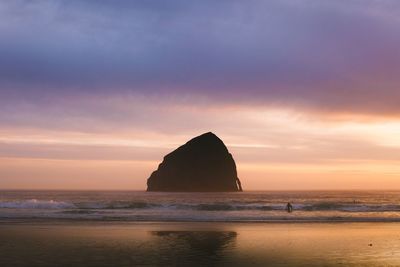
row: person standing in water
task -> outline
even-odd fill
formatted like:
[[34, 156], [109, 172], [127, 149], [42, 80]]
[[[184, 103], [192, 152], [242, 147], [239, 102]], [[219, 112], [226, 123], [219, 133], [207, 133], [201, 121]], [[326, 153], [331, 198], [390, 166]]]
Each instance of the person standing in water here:
[[286, 209], [288, 213], [291, 213], [293, 211], [293, 207], [291, 203], [289, 201], [286, 206]]

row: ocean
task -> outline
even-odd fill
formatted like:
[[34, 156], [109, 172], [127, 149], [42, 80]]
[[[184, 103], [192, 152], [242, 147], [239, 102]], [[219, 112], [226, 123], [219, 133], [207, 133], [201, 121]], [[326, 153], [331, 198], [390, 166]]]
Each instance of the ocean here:
[[[222, 193], [170, 193], [135, 191], [0, 191], [0, 220], [27, 220], [38, 219], [116, 221], [145, 222], [279, 222], [400, 222], [400, 191], [293, 191], [283, 192], [273, 191]], [[288, 213], [285, 208], [289, 201], [293, 207], [293, 213]]]
[[[0, 191], [0, 267], [63, 266], [210, 266], [280, 266], [284, 267], [295, 266], [400, 266], [400, 191], [317, 191], [212, 193], [160, 193], [137, 191]], [[293, 213], [288, 213], [285, 208], [288, 201], [293, 204]]]

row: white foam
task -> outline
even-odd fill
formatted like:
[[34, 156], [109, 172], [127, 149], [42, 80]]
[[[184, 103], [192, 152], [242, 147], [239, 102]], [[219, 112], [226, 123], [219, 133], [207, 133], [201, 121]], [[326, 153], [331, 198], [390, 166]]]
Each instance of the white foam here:
[[30, 199], [32, 200], [14, 201], [8, 201], [0, 202], [0, 208], [19, 209], [60, 209], [77, 208], [74, 204], [66, 202], [62, 202], [51, 200], [44, 200]]

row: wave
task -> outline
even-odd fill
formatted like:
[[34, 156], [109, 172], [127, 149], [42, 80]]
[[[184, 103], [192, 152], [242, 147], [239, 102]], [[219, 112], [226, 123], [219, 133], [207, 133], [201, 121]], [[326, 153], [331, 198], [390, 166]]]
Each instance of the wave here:
[[[303, 211], [331, 211], [354, 212], [395, 212], [400, 211], [400, 205], [392, 204], [351, 204], [339, 203], [321, 202], [310, 204], [293, 204], [294, 210]], [[216, 203], [200, 204], [189, 206], [189, 208], [202, 211], [234, 211], [249, 210], [270, 211], [274, 211], [285, 210], [286, 206], [285, 204], [243, 204], [245, 205], [238, 204]], [[183, 208], [188, 207], [188, 205], [181, 205], [178, 207]]]
[[224, 211], [245, 210], [266, 210], [264, 211], [271, 210], [281, 210], [285, 208], [285, 206], [280, 204], [272, 205], [262, 205], [253, 204], [249, 205], [229, 204], [216, 203], [212, 204], [202, 204], [194, 205], [194, 209], [198, 210], [211, 211]]
[[[200, 203], [188, 203], [184, 204], [178, 203], [155, 203], [143, 201], [121, 201], [87, 202], [76, 202], [76, 203], [61, 201], [29, 199], [31, 200], [5, 201], [0, 201], [0, 208], [7, 209], [65, 209], [88, 210], [107, 210], [111, 209], [142, 210], [155, 209], [170, 210], [215, 211], [285, 211], [285, 204], [277, 203], [258, 203], [254, 202], [250, 203], [228, 202]], [[294, 211], [302, 211], [306, 212], [321, 211], [359, 212], [400, 212], [400, 205], [394, 204], [381, 204], [351, 203], [318, 202], [312, 203], [293, 204]]]
[[[286, 205], [284, 204], [273, 203], [265, 204], [266, 203], [259, 204], [253, 203], [249, 204], [245, 203], [244, 204], [220, 202], [212, 203], [179, 204], [173, 203], [167, 203], [163, 204], [157, 203], [135, 202], [123, 202], [119, 203], [110, 203], [83, 205], [85, 208], [100, 209], [153, 209], [186, 210], [209, 211], [276, 211], [285, 210]], [[384, 204], [380, 205], [376, 204], [363, 204], [343, 203], [319, 202], [318, 203], [308, 204], [293, 204], [294, 210], [305, 211], [332, 211], [355, 212], [381, 212], [390, 211], [395, 212], [400, 211], [400, 205], [392, 204]]]
[[332, 211], [355, 212], [395, 212], [400, 211], [400, 205], [392, 204], [366, 204], [344, 203], [320, 202], [319, 203], [300, 205], [300, 210], [309, 211]]
[[165, 205], [153, 203], [139, 202], [112, 202], [108, 203], [80, 203], [76, 205], [81, 209], [142, 209], [161, 208]]
[[9, 201], [6, 201], [0, 202], [0, 208], [17, 209], [72, 209], [77, 207], [73, 204], [68, 202], [62, 202], [51, 200], [42, 200], [33, 199], [29, 200]]

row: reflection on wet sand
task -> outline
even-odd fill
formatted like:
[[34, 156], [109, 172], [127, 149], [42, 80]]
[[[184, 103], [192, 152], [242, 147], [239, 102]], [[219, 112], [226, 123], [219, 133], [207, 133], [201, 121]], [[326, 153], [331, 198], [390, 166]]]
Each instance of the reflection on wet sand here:
[[82, 222], [37, 223], [27, 222], [17, 224], [0, 222], [0, 267], [17, 266], [125, 266], [278, 266], [302, 266], [306, 267], [321, 266], [345, 266], [349, 267], [368, 266], [400, 266], [400, 223], [247, 223], [123, 223], [99, 222]]
[[98, 224], [97, 223], [65, 223], [51, 225], [47, 224], [22, 224], [16, 225], [0, 224], [0, 266], [4, 267], [11, 266], [128, 266], [209, 266], [224, 265], [229, 259], [230, 253], [234, 249], [237, 236], [236, 232], [220, 229], [216, 230], [192, 229], [184, 224], [178, 224], [178, 228], [187, 229], [182, 231], [176, 231], [176, 225], [162, 224], [158, 225], [138, 224]]
[[227, 258], [227, 254], [235, 247], [235, 242], [237, 233], [233, 231], [154, 231], [150, 233], [159, 238], [158, 242], [163, 243], [167, 250], [163, 251], [159, 258], [160, 260], [159, 264], [188, 265], [197, 265], [201, 266], [210, 265], [214, 266]]

